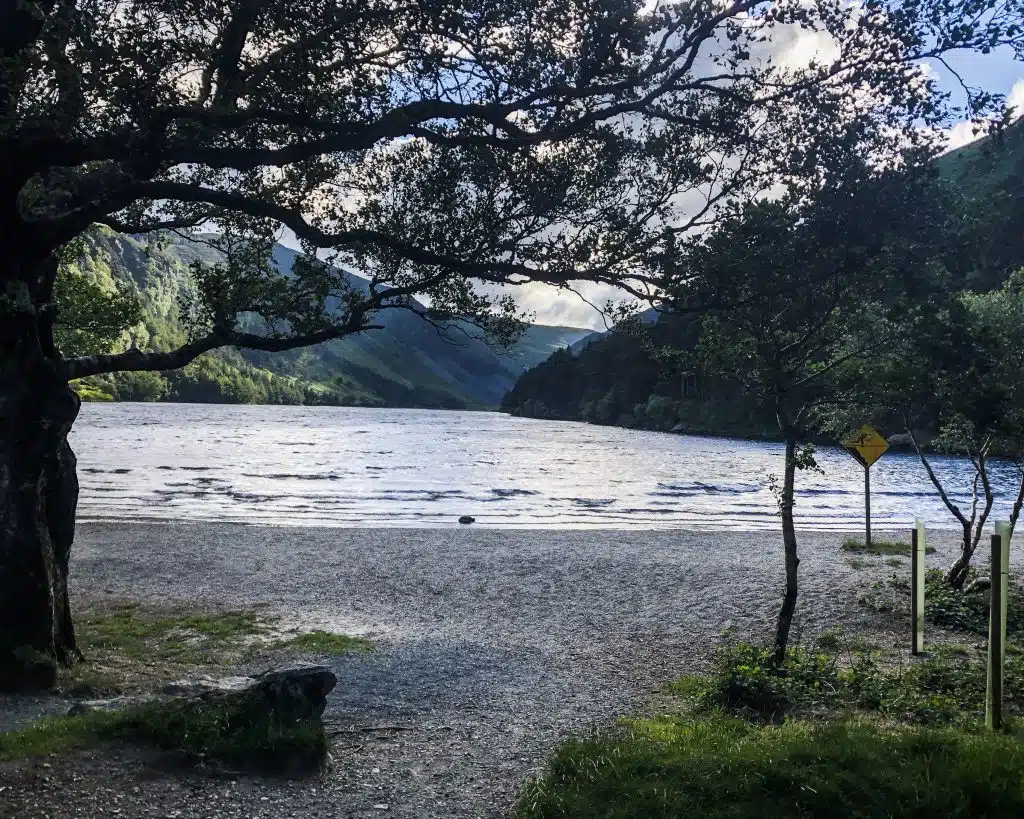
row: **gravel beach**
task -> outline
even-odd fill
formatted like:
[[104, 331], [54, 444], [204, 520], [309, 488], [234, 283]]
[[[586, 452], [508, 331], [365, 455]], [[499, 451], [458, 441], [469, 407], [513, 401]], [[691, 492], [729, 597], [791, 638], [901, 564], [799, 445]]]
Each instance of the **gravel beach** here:
[[[79, 600], [118, 599], [247, 607], [260, 604], [296, 623], [371, 637], [378, 650], [329, 661], [340, 679], [325, 718], [336, 735], [333, 769], [321, 778], [297, 782], [154, 774], [128, 755], [84, 755], [73, 769], [34, 763], [6, 772], [0, 799], [0, 817], [126, 817], [490, 817], [506, 815], [524, 778], [537, 771], [561, 738], [612, 723], [619, 714], [644, 710], [665, 680], [698, 667], [727, 628], [742, 636], [764, 633], [773, 625], [782, 572], [780, 536], [766, 532], [443, 529], [349, 529], [134, 523], [80, 525], [72, 568], [73, 596]], [[802, 532], [798, 630], [808, 635], [827, 627], [870, 628], [872, 616], [855, 603], [855, 586], [894, 571], [876, 557], [867, 571], [853, 569], [839, 553], [842, 533]], [[928, 562], [944, 566], [955, 552], [955, 532], [931, 537], [939, 551]]]

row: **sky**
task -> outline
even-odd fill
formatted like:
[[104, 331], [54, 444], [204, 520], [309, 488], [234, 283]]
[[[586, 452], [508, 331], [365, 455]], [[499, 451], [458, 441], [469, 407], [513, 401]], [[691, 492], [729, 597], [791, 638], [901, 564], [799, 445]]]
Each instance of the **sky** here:
[[[533, 313], [536, 322], [542, 324], [575, 326], [603, 330], [607, 328], [606, 318], [591, 305], [604, 305], [608, 300], [623, 301], [623, 294], [609, 286], [582, 284], [577, 287], [586, 300], [575, 294], [557, 291], [546, 285], [530, 285], [517, 290], [517, 302], [525, 309]], [[998, 50], [989, 55], [966, 52], [952, 55], [946, 60], [969, 86], [981, 88], [987, 91], [1006, 95], [1008, 104], [1016, 107], [1018, 116], [1024, 114], [1024, 63], [1015, 60], [1012, 52], [1009, 48]], [[964, 103], [964, 93], [954, 75], [940, 63], [932, 62], [927, 70], [933, 72], [941, 88], [953, 95], [951, 100], [955, 105]], [[970, 122], [964, 121], [952, 126], [948, 132], [948, 145], [951, 150], [962, 146], [977, 138]]]
[[[563, 325], [601, 330], [607, 329], [609, 322], [598, 308], [610, 301], [624, 301], [625, 294], [610, 286], [579, 283], [575, 292], [556, 289], [544, 284], [532, 284], [516, 287], [511, 290], [521, 308], [531, 314], [538, 324]], [[1018, 107], [1018, 115], [1024, 114], [1024, 63], [1015, 60], [1012, 51], [1006, 47], [986, 56], [971, 51], [948, 55], [947, 62], [970, 86], [1006, 95], [1008, 104]], [[964, 103], [964, 94], [953, 73], [939, 62], [931, 61], [927, 69], [936, 77], [940, 87], [952, 95], [952, 102], [957, 105]], [[970, 122], [959, 122], [948, 130], [949, 149], [959, 148], [977, 138]], [[787, 56], [800, 52], [809, 57], [815, 52], [814, 35], [807, 34], [806, 48], [789, 40], [785, 44]], [[283, 243], [292, 247], [299, 247], [292, 234], [282, 238]]]

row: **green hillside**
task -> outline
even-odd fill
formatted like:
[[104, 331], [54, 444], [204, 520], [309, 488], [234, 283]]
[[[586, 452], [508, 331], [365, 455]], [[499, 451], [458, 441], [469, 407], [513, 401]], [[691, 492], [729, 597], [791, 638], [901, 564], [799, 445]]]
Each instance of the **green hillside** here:
[[[777, 422], [737, 386], [694, 374], [681, 375], [677, 367], [651, 354], [660, 346], [687, 350], [697, 342], [697, 322], [694, 318], [665, 316], [649, 332], [649, 345], [633, 335], [614, 331], [589, 336], [568, 350], [558, 352], [523, 375], [502, 401], [502, 409], [512, 414], [683, 432], [769, 437], [777, 432]], [[963, 193], [968, 210], [973, 216], [966, 240], [975, 265], [958, 284], [971, 291], [998, 288], [1009, 272], [1024, 265], [1024, 119], [1002, 132], [942, 156], [936, 162], [942, 181]]]
[[[384, 310], [377, 317], [384, 328], [309, 348], [277, 354], [224, 350], [205, 355], [182, 370], [165, 373], [123, 373], [87, 379], [78, 387], [85, 398], [98, 399], [246, 403], [281, 403], [462, 408], [494, 407], [520, 374], [556, 350], [588, 334], [586, 329], [533, 325], [512, 349], [501, 353], [484, 344], [474, 327], [449, 332], [446, 336], [408, 311]], [[190, 290], [189, 262], [217, 260], [217, 253], [204, 245], [175, 237], [154, 243], [100, 229], [89, 235], [76, 260], [69, 265], [68, 275], [83, 277], [105, 291], [119, 291], [140, 300], [142, 321], [117, 342], [122, 347], [133, 344], [141, 349], [171, 349], [186, 340], [181, 308]], [[282, 270], [289, 270], [297, 253], [278, 245], [274, 259]], [[363, 280], [352, 277], [357, 287]]]

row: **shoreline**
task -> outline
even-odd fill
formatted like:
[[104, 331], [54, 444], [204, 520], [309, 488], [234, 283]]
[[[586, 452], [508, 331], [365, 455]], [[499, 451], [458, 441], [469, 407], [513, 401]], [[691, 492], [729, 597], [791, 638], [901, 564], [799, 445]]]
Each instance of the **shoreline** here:
[[[716, 523], [704, 524], [652, 526], [644, 523], [620, 526], [573, 524], [529, 524], [518, 522], [508, 524], [492, 523], [477, 518], [473, 524], [463, 525], [456, 520], [436, 523], [422, 520], [377, 525], [369, 521], [332, 523], [313, 519], [309, 523], [292, 520], [277, 522], [261, 519], [257, 521], [235, 520], [217, 520], [210, 518], [170, 518], [158, 516], [108, 517], [78, 516], [75, 525], [92, 526], [102, 525], [179, 526], [232, 526], [256, 528], [372, 532], [388, 531], [497, 532], [512, 534], [573, 532], [608, 536], [625, 533], [640, 534], [666, 534], [677, 533], [760, 537], [777, 533], [780, 528], [778, 522], [759, 528], [737, 526], [729, 527]], [[798, 536], [856, 536], [864, 534], [864, 526], [801, 527], [798, 523], [795, 528]], [[888, 539], [908, 536], [914, 526], [912, 522], [902, 527], [887, 525], [883, 527], [872, 526], [872, 538]], [[961, 528], [952, 526], [927, 526], [927, 532], [935, 533], [943, 542], [951, 537], [960, 538]]]

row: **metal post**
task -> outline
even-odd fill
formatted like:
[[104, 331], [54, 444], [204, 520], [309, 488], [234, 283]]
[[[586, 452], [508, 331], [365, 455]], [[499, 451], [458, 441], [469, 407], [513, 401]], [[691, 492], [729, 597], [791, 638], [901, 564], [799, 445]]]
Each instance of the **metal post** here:
[[924, 623], [925, 569], [926, 540], [924, 522], [918, 519], [911, 534], [912, 547], [911, 556], [912, 581], [911, 585], [912, 599], [912, 654], [917, 655], [924, 651]]
[[1005, 622], [1004, 618], [1006, 590], [1005, 582], [1008, 568], [1005, 564], [1006, 550], [1003, 545], [1006, 540], [1000, 532], [991, 537], [991, 580], [988, 667], [986, 701], [986, 727], [992, 730], [1000, 730], [1002, 723], [1003, 677], [1005, 653]]
[[871, 546], [871, 520], [870, 497], [870, 466], [865, 466], [865, 503], [866, 515], [865, 519], [866, 529], [866, 549], [870, 552]]

